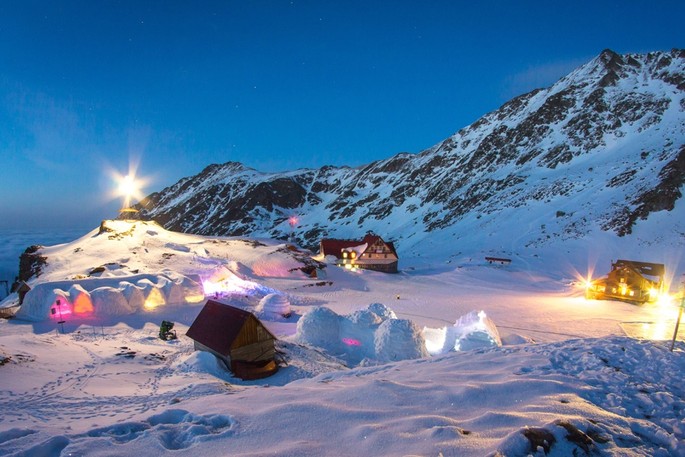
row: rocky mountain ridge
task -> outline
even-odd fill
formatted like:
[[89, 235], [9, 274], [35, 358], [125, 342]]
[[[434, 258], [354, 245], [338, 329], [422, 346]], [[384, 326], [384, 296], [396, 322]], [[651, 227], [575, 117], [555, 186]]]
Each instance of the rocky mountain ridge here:
[[[200, 173], [146, 197], [138, 206], [143, 217], [152, 218], [168, 229], [207, 235], [234, 235], [277, 238], [294, 237], [303, 246], [315, 247], [322, 236], [355, 238], [370, 230], [399, 242], [399, 250], [417, 246], [428, 237], [440, 236], [471, 243], [480, 242], [468, 233], [515, 239], [518, 247], [538, 246], [561, 239], [579, 239], [599, 231], [629, 236], [636, 225], [656, 212], [674, 210], [685, 182], [685, 50], [622, 55], [607, 50], [549, 87], [519, 96], [438, 144], [417, 154], [404, 153], [357, 168], [325, 166], [317, 170], [303, 169], [281, 173], [262, 173], [234, 162], [210, 165]], [[685, 228], [677, 225], [675, 237], [683, 238]], [[298, 216], [298, 223], [292, 228], [289, 217]]]

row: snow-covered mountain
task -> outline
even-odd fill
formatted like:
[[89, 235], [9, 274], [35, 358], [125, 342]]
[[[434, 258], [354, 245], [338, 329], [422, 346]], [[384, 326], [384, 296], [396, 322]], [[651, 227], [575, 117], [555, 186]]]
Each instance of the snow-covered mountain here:
[[[356, 168], [330, 166], [279, 173], [263, 173], [234, 162], [211, 165], [198, 174], [148, 196], [139, 205], [144, 215], [172, 230], [210, 235], [245, 235], [285, 239], [292, 234], [304, 246], [315, 247], [322, 236], [351, 238], [372, 231], [397, 242], [399, 252], [419, 252], [420, 243], [427, 239], [456, 241], [446, 246], [445, 255], [463, 251], [465, 245], [485, 245], [484, 238], [507, 240], [507, 249], [534, 248], [567, 239], [581, 240], [603, 232], [621, 237], [633, 234], [638, 225], [660, 226], [661, 241], [682, 245], [685, 231], [685, 205], [677, 207], [685, 177], [685, 50], [622, 55], [606, 50], [550, 87], [519, 96], [438, 144], [418, 154], [403, 153]], [[299, 217], [294, 231], [289, 223], [290, 216]]]

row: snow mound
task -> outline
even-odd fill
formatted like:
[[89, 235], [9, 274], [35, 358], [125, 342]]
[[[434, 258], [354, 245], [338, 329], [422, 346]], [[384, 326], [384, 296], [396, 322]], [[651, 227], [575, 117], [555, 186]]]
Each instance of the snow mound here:
[[499, 347], [502, 345], [499, 333], [493, 321], [482, 311], [479, 312], [474, 311], [459, 318], [453, 328], [456, 338], [454, 346], [455, 350], [469, 350], [484, 347]]
[[420, 330], [414, 323], [408, 320], [400, 319], [388, 319], [381, 324], [375, 334], [375, 345], [376, 355], [379, 360], [383, 362], [388, 362], [406, 359], [413, 359], [426, 357], [429, 355], [425, 347], [425, 343]]
[[457, 319], [453, 327], [447, 327], [439, 329], [423, 328], [423, 335], [426, 341], [426, 348], [431, 355], [436, 355], [446, 353], [452, 351], [465, 351], [487, 347], [501, 347], [502, 343], [499, 333], [493, 321], [488, 317], [484, 311], [473, 311]]
[[365, 309], [359, 310], [342, 317], [326, 307], [315, 308], [301, 318], [298, 322], [294, 339], [300, 343], [318, 347], [333, 355], [338, 355], [350, 365], [368, 364], [420, 358], [428, 355], [421, 331], [413, 322], [396, 318], [393, 311], [381, 304], [375, 303]]
[[298, 321], [295, 339], [305, 344], [326, 349], [329, 348], [336, 348], [332, 351], [328, 351], [334, 354], [338, 352], [340, 343], [339, 333], [340, 331], [340, 321], [343, 318], [327, 307], [317, 307], [308, 312]]
[[272, 317], [287, 317], [291, 315], [290, 302], [289, 300], [285, 295], [276, 293], [271, 293], [262, 298], [256, 308], [257, 313], [267, 318]]
[[383, 304], [379, 303], [373, 303], [367, 307], [368, 310], [374, 313], [382, 319], [397, 319], [397, 315], [395, 314], [393, 310]]
[[276, 245], [276, 250], [254, 258], [253, 264], [251, 265], [253, 274], [259, 277], [267, 278], [270, 277], [291, 277], [294, 272], [299, 272], [303, 266], [302, 262], [293, 257], [287, 245]]
[[195, 351], [187, 357], [183, 358], [172, 364], [172, 368], [179, 373], [191, 373], [195, 374], [200, 373], [208, 374], [219, 379], [226, 381], [230, 380], [233, 376], [226, 369], [221, 361], [211, 353], [204, 351]]
[[276, 291], [257, 282], [251, 281], [233, 271], [229, 268], [222, 265], [202, 277], [201, 281], [204, 294], [218, 296], [234, 294], [248, 295], [259, 294], [267, 295]]

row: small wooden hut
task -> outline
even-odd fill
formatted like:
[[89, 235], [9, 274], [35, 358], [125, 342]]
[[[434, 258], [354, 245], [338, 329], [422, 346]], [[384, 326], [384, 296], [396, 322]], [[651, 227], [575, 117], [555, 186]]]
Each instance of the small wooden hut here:
[[275, 337], [253, 313], [209, 299], [189, 329], [186, 335], [194, 340], [194, 346], [196, 350], [208, 351], [224, 362], [225, 366], [236, 376], [245, 380], [258, 379], [270, 376], [278, 370], [278, 366], [275, 360]]

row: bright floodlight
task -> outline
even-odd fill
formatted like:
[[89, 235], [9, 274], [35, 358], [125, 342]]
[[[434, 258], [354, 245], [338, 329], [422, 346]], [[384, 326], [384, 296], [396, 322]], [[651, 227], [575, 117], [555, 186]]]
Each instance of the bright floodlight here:
[[124, 197], [124, 202], [123, 207], [128, 208], [131, 202], [131, 198], [138, 195], [140, 193], [139, 184], [135, 178], [135, 177], [130, 174], [119, 178], [118, 194]]

